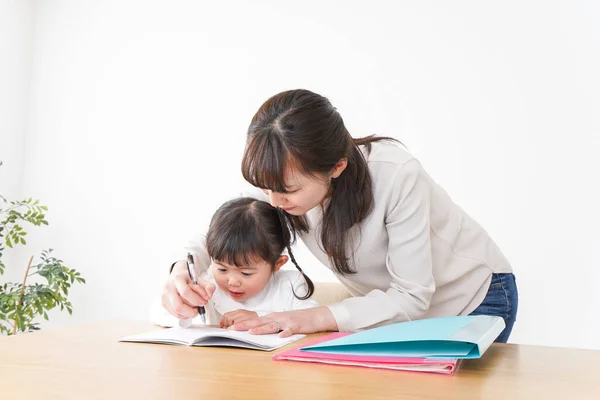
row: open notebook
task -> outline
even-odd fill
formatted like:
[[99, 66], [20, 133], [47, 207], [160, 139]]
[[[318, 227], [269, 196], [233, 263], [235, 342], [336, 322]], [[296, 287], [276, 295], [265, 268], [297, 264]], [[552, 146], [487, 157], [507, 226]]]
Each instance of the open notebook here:
[[277, 334], [259, 335], [253, 335], [245, 331], [236, 331], [214, 327], [198, 326], [194, 326], [186, 329], [177, 327], [165, 329], [124, 337], [118, 340], [124, 342], [134, 342], [164, 344], [195, 346], [232, 347], [269, 351], [279, 348], [302, 338], [306, 336], [298, 334], [285, 338], [280, 338]]
[[[453, 375], [456, 369], [457, 363], [457, 359], [446, 359], [438, 360], [422, 358], [391, 357], [360, 355], [333, 354], [323, 353], [312, 351], [310, 352], [302, 351], [297, 347], [293, 349], [279, 353], [273, 356], [273, 360], [278, 361], [292, 361], [338, 365], [402, 371], [425, 372], [449, 375]], [[312, 346], [350, 335], [352, 333], [340, 333], [336, 332], [318, 339], [312, 342], [305, 344], [305, 346]]]

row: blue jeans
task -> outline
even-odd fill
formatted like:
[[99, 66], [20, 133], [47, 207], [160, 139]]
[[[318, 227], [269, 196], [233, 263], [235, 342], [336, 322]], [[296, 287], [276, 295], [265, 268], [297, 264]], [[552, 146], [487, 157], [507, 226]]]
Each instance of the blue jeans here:
[[470, 315], [482, 315], [499, 316], [504, 319], [506, 326], [502, 333], [498, 337], [494, 342], [506, 343], [509, 337], [515, 322], [518, 308], [518, 291], [514, 274], [510, 273], [504, 273], [500, 274], [492, 274], [492, 279], [486, 296], [483, 301]]

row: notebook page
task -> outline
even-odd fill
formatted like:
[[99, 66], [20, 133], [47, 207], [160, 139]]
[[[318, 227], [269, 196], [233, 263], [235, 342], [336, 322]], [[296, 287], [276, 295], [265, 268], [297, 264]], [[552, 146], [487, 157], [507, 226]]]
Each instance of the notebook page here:
[[[195, 340], [193, 344], [198, 346], [202, 346], [206, 345], [211, 346], [215, 346], [216, 338], [222, 338], [233, 339], [243, 343], [249, 344], [264, 350], [273, 350], [281, 347], [305, 337], [305, 335], [298, 334], [285, 338], [280, 338], [277, 334], [257, 335], [253, 335], [245, 331], [238, 331], [216, 328], [197, 328], [200, 329], [210, 329], [212, 330], [210, 335], [204, 335]], [[239, 345], [238, 347], [247, 347]]]
[[178, 327], [163, 329], [145, 333], [125, 337], [120, 339], [122, 341], [173, 344], [204, 346], [220, 346], [250, 348], [254, 348], [264, 350], [272, 350], [284, 346], [306, 336], [304, 335], [293, 335], [287, 338], [279, 338], [278, 334], [262, 335], [253, 335], [244, 331], [236, 331], [220, 328], [200, 326], [194, 326], [186, 329]]
[[210, 334], [214, 328], [202, 327], [204, 328], [195, 327], [184, 329], [175, 326], [174, 328], [162, 329], [135, 335], [127, 336], [119, 340], [124, 341], [154, 343], [167, 343], [174, 344], [191, 345], [193, 341], [206, 334]]

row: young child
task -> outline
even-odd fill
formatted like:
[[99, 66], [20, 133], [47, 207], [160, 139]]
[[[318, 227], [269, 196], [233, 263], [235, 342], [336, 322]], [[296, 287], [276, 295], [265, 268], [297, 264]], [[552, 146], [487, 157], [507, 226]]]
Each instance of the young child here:
[[[296, 262], [290, 247], [295, 240], [295, 236], [289, 228], [289, 215], [267, 203], [253, 198], [244, 197], [225, 202], [213, 215], [205, 241], [206, 250], [212, 263], [202, 278], [214, 284], [216, 288], [206, 307], [207, 324], [226, 328], [236, 323], [270, 313], [315, 307], [319, 304], [310, 298], [314, 291], [313, 282], [304, 273]], [[160, 306], [154, 306], [150, 320], [156, 324], [163, 326], [177, 326], [177, 319]], [[298, 270], [280, 270], [289, 258]], [[197, 316], [192, 323], [196, 324], [201, 323]], [[288, 255], [281, 254], [286, 250]]]

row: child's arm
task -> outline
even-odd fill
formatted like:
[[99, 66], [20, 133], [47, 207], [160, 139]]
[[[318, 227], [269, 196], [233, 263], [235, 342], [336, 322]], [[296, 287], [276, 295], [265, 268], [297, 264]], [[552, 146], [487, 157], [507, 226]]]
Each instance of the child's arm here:
[[161, 305], [160, 301], [156, 300], [152, 304], [150, 309], [149, 318], [152, 323], [159, 326], [166, 327], [170, 327], [177, 326], [178, 321], [176, 317], [167, 312], [165, 308]]

